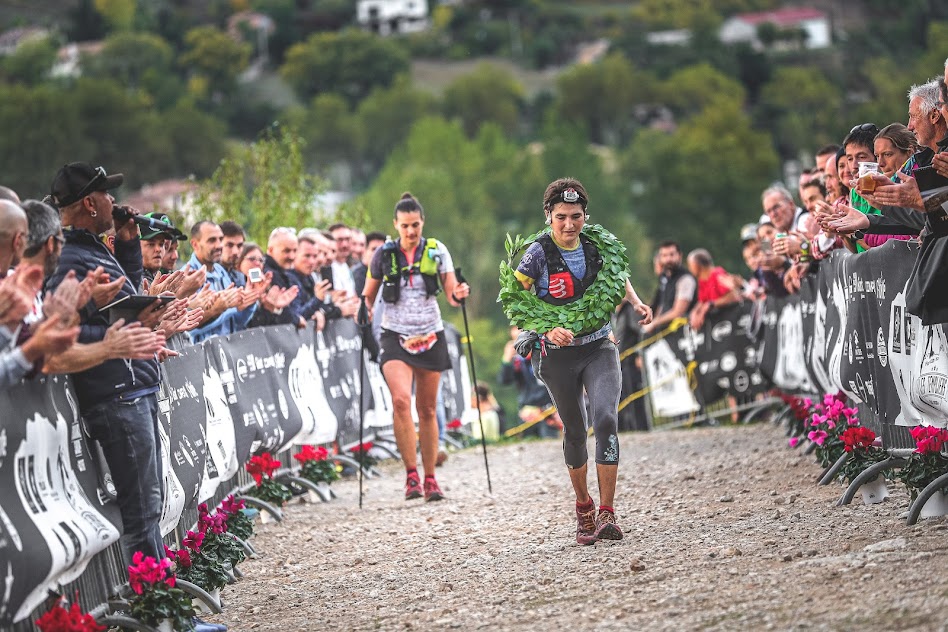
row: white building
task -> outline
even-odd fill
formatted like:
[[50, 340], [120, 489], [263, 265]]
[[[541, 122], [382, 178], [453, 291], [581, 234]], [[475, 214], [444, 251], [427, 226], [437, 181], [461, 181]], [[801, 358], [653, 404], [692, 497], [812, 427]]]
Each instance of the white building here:
[[427, 29], [429, 25], [427, 0], [359, 0], [357, 4], [357, 21], [363, 28], [384, 36], [391, 34], [403, 34], [423, 31]]
[[755, 48], [762, 49], [763, 45], [758, 38], [758, 26], [767, 23], [773, 24], [779, 31], [802, 30], [806, 35], [804, 46], [809, 49], [827, 48], [831, 45], [831, 30], [828, 16], [821, 11], [807, 7], [790, 7], [772, 11], [740, 14], [725, 21], [720, 28], [719, 35], [720, 40], [725, 43], [750, 42]]

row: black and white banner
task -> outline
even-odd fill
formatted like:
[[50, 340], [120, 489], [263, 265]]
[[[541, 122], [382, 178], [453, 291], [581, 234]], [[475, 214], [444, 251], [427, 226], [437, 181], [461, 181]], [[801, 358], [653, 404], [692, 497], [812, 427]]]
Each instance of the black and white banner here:
[[[365, 383], [364, 406], [366, 429], [390, 428], [392, 421], [391, 398], [378, 365], [366, 359], [363, 379], [359, 375], [362, 346], [359, 328], [349, 320], [330, 321], [322, 332], [286, 326], [250, 330], [181, 349], [181, 356], [164, 361], [158, 398], [160, 439], [164, 466], [164, 505], [160, 522], [164, 535], [176, 529], [183, 511], [211, 498], [222, 485], [225, 490], [252, 454], [266, 450], [275, 453], [295, 445], [337, 443], [344, 448], [358, 441], [361, 383]], [[84, 434], [70, 380], [63, 376], [25, 382], [0, 393], [0, 410], [5, 411], [0, 426], [0, 577], [0, 628], [23, 619], [48, 598], [47, 590], [77, 579], [92, 557], [120, 539], [121, 519], [114, 497], [99, 487], [106, 478], [93, 443]], [[460, 335], [449, 326], [446, 338], [455, 368], [443, 375], [443, 396], [448, 414], [459, 416], [469, 400], [470, 388]]]

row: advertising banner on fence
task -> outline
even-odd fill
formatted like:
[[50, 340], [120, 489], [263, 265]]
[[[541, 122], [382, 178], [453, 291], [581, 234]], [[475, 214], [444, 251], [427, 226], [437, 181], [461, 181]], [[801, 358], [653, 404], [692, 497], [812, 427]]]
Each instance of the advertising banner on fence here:
[[89, 444], [77, 414], [76, 399], [69, 380], [63, 377], [52, 377], [14, 386], [0, 393], [0, 410], [4, 411], [0, 439], [0, 572], [3, 578], [0, 594], [0, 625], [24, 618], [47, 598], [47, 586], [72, 581], [80, 575], [93, 556], [119, 539], [121, 523], [116, 504], [105, 502], [108, 496], [99, 489], [99, 476]]

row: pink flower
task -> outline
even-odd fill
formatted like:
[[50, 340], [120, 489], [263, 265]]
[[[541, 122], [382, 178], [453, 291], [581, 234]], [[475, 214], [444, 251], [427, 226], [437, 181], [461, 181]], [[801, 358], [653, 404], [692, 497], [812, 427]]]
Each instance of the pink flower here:
[[183, 540], [183, 544], [189, 549], [195, 552], [198, 552], [204, 540], [204, 533], [200, 532], [196, 533], [192, 531], [188, 531], [186, 536]]
[[808, 434], [808, 438], [815, 443], [821, 447], [827, 438], [829, 436], [825, 431], [819, 430], [817, 431], [810, 431]]
[[800, 439], [799, 437], [791, 437], [788, 442], [790, 447], [793, 448], [797, 447], [799, 443]]

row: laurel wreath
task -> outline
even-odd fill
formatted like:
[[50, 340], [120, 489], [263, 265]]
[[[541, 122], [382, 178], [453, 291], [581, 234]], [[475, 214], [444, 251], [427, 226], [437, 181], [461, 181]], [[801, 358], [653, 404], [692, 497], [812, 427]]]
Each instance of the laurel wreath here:
[[524, 240], [519, 234], [514, 239], [507, 233], [505, 245], [508, 260], [500, 262], [500, 291], [497, 299], [512, 324], [522, 329], [544, 333], [560, 326], [578, 335], [598, 330], [609, 321], [615, 308], [625, 296], [629, 262], [625, 246], [609, 231], [597, 224], [586, 224], [582, 231], [596, 246], [603, 260], [603, 267], [596, 279], [580, 299], [565, 305], [555, 306], [540, 299], [533, 291], [525, 290], [515, 275], [514, 258], [551, 229], [546, 228]]

